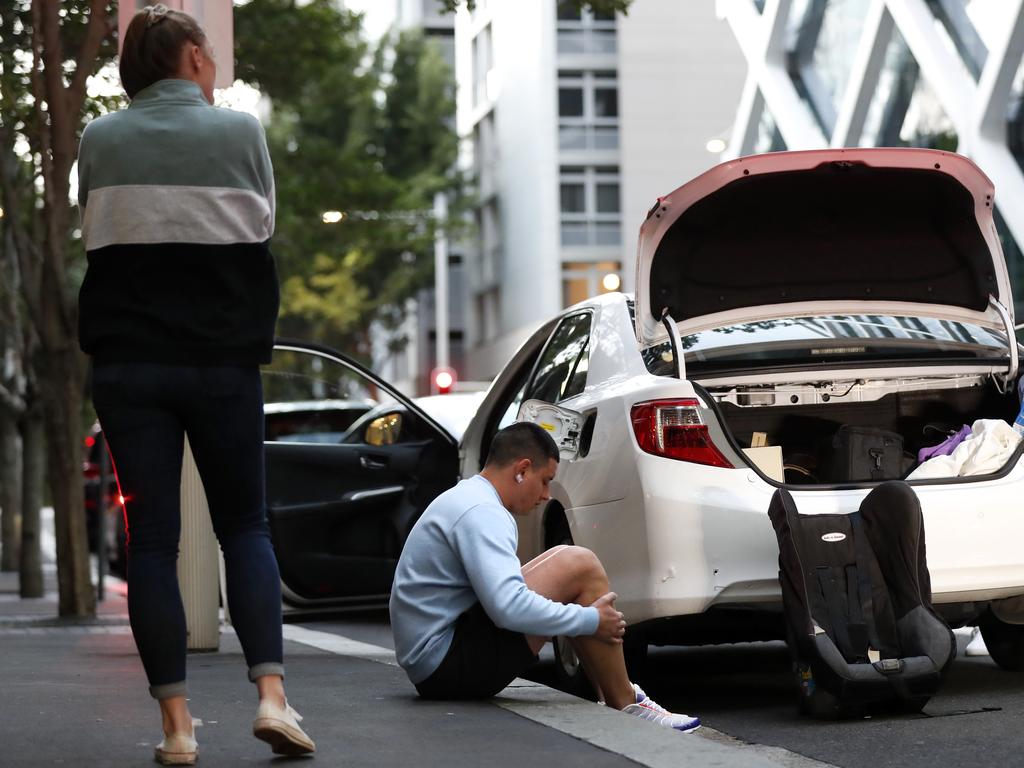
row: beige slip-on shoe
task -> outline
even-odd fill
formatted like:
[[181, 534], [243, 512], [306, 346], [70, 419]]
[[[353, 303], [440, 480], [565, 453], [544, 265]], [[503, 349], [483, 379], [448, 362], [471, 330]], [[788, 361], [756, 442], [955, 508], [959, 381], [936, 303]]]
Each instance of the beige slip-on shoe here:
[[256, 737], [270, 744], [273, 752], [280, 755], [297, 756], [315, 752], [315, 744], [298, 724], [303, 719], [287, 702], [283, 708], [269, 701], [265, 700], [260, 702], [256, 717], [253, 723], [253, 732]]
[[165, 738], [156, 746], [154, 754], [155, 760], [164, 765], [193, 765], [197, 762], [198, 752], [197, 742], [193, 735], [185, 734], [175, 734]]

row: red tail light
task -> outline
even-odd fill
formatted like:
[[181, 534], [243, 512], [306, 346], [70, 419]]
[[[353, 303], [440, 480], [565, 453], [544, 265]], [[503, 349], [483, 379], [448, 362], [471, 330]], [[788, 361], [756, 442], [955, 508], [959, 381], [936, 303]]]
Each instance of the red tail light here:
[[684, 399], [648, 401], [634, 405], [631, 411], [633, 429], [641, 449], [650, 454], [693, 463], [729, 468], [734, 466], [712, 442], [707, 426], [703, 423], [697, 399]]

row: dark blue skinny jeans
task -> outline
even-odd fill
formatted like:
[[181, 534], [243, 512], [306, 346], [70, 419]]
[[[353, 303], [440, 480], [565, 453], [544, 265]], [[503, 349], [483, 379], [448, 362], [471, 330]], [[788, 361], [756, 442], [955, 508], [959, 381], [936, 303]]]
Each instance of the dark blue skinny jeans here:
[[262, 386], [258, 366], [186, 366], [144, 363], [107, 363], [94, 366], [92, 382], [93, 402], [111, 452], [126, 509], [128, 532], [128, 604], [131, 627], [153, 696], [159, 699], [186, 694], [186, 624], [176, 573], [180, 528], [180, 484], [185, 433], [188, 438], [206, 493], [213, 527], [224, 555], [228, 603], [233, 624], [243, 648], [251, 680], [266, 674], [283, 674], [280, 580], [265, 511]]

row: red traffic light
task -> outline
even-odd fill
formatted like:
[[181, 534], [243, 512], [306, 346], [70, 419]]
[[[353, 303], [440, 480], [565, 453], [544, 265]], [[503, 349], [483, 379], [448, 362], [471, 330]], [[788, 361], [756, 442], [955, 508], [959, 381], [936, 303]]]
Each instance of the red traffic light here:
[[434, 394], [446, 394], [452, 392], [457, 379], [454, 369], [447, 367], [436, 367], [431, 373], [431, 389]]

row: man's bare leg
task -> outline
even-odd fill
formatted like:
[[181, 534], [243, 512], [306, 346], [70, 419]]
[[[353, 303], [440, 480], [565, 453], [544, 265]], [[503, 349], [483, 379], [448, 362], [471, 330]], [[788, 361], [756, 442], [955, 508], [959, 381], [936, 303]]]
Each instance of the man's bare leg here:
[[[555, 601], [588, 606], [610, 591], [607, 576], [597, 556], [585, 548], [563, 545], [546, 551], [522, 567], [522, 572], [527, 585], [533, 591]], [[635, 702], [635, 694], [626, 671], [621, 642], [615, 643], [592, 637], [574, 637], [573, 645], [589, 677], [595, 682], [608, 705], [620, 709]], [[549, 638], [528, 635], [527, 640], [536, 654]]]

